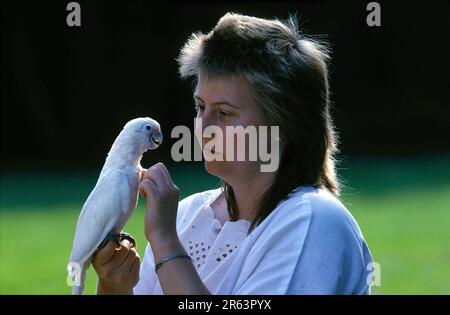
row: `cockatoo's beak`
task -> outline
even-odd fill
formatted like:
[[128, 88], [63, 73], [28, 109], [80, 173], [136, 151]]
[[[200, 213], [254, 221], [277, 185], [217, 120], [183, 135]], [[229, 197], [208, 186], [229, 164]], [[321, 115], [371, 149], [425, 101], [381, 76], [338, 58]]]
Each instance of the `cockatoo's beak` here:
[[151, 140], [156, 146], [160, 146], [162, 144], [163, 138], [162, 132], [158, 130], [159, 131], [157, 131], [151, 135]]

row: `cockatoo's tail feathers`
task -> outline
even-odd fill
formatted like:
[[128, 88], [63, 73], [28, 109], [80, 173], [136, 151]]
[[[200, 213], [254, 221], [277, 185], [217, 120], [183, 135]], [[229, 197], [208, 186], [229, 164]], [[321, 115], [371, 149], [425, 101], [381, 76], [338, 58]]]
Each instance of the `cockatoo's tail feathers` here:
[[75, 286], [73, 287], [72, 288], [72, 295], [82, 295], [84, 290], [84, 288], [80, 286]]

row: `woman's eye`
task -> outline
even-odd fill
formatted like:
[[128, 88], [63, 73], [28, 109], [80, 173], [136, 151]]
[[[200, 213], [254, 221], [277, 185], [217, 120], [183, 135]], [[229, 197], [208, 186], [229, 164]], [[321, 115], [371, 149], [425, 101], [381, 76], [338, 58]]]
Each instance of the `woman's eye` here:
[[236, 115], [236, 114], [232, 112], [226, 110], [220, 109], [218, 112], [219, 116], [224, 117], [228, 117], [226, 118], [231, 117]]
[[202, 105], [195, 104], [197, 105], [195, 105], [195, 109], [198, 113], [198, 111], [203, 111], [204, 110], [204, 106]]

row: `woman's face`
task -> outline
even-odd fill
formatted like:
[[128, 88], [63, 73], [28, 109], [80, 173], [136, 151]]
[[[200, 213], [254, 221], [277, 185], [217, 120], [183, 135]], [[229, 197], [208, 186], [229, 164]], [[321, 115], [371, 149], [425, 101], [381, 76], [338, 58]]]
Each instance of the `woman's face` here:
[[[251, 174], [254, 170], [259, 171], [260, 162], [256, 161], [249, 161], [249, 137], [247, 137], [244, 145], [245, 149], [245, 161], [238, 161], [237, 157], [238, 137], [234, 135], [233, 147], [234, 149], [234, 158], [230, 160], [227, 156], [227, 142], [229, 146], [231, 138], [227, 138], [227, 134], [226, 127], [242, 126], [244, 128], [251, 126], [259, 127], [262, 121], [262, 115], [260, 110], [253, 100], [250, 94], [250, 88], [245, 79], [239, 77], [230, 79], [225, 77], [209, 78], [205, 75], [200, 74], [198, 77], [198, 83], [194, 94], [194, 98], [197, 110], [197, 118], [201, 118], [201, 125], [197, 122], [195, 127], [197, 138], [202, 146], [203, 151], [205, 158], [205, 166], [208, 172], [223, 179], [230, 184], [234, 178]], [[204, 130], [210, 126], [214, 126], [221, 130], [222, 137], [218, 134], [205, 135]], [[206, 155], [213, 155], [222, 156], [223, 161], [213, 160], [208, 161]], [[213, 147], [211, 152], [211, 146], [206, 144], [214, 138], [214, 142], [219, 141], [223, 145]]]

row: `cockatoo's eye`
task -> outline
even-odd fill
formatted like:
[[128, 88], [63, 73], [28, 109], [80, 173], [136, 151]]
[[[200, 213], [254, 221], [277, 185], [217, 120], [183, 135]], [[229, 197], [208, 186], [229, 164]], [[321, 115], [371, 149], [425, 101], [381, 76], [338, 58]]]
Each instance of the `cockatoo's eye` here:
[[146, 128], [147, 130], [151, 130], [151, 126], [149, 125], [147, 125]]

